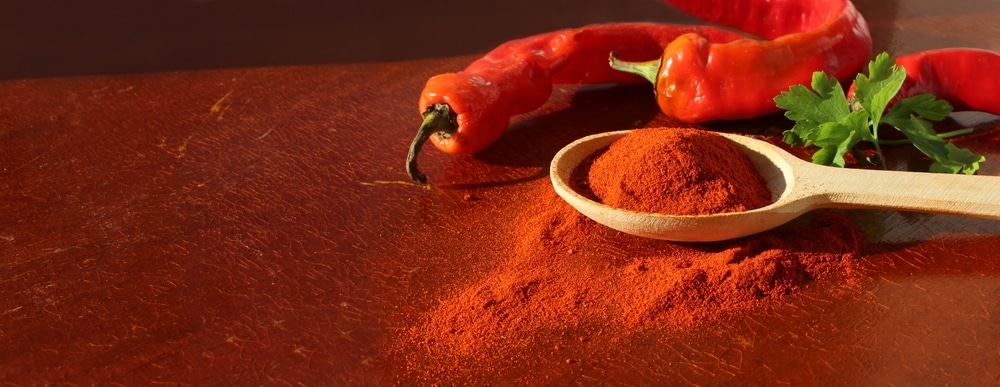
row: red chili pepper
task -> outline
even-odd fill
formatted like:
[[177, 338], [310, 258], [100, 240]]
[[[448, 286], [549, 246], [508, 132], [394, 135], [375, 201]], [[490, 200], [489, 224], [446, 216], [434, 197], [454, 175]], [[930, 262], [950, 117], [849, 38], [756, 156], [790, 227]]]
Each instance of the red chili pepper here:
[[[660, 59], [642, 63], [623, 62], [612, 55], [612, 67], [642, 75], [655, 85], [657, 101], [662, 111], [668, 115], [690, 123], [724, 119], [739, 119], [759, 116], [778, 111], [772, 99], [792, 85], [809, 83], [814, 72], [823, 71], [840, 79], [856, 74], [871, 56], [871, 38], [864, 20], [850, 1], [830, 1], [817, 8], [818, 2], [804, 2], [788, 0], [774, 0], [767, 8], [739, 10], [730, 10], [712, 2], [686, 1], [669, 1], [694, 14], [709, 15], [711, 21], [732, 25], [745, 31], [755, 30], [769, 40], [745, 39], [725, 44], [712, 43], [694, 33], [681, 36], [667, 47]], [[785, 19], [792, 25], [782, 24]]]
[[940, 99], [947, 101], [958, 111], [979, 111], [1000, 115], [1000, 78], [997, 74], [1000, 69], [1000, 53], [986, 50], [970, 48], [944, 48], [914, 53], [896, 58], [896, 64], [906, 69], [907, 77], [896, 98], [901, 99], [925, 93], [929, 93]]
[[612, 69], [608, 66], [608, 54], [615, 50], [623, 56], [639, 59], [658, 56], [669, 42], [686, 33], [698, 33], [715, 42], [729, 42], [743, 37], [737, 33], [708, 26], [681, 26], [651, 23], [610, 23], [554, 31], [507, 42], [494, 49], [459, 72], [436, 75], [428, 80], [420, 97], [419, 106], [424, 120], [410, 148], [407, 163], [407, 172], [413, 180], [424, 183], [427, 178], [417, 169], [416, 158], [424, 142], [430, 139], [438, 149], [451, 154], [471, 154], [484, 149], [497, 140], [507, 128], [511, 116], [532, 111], [543, 105], [551, 95], [553, 84], [593, 84], [608, 83], [633, 84], [643, 82], [640, 77]]
[[[648, 23], [605, 24], [559, 31], [508, 42], [498, 47], [460, 72], [438, 75], [427, 81], [418, 107], [425, 118], [409, 150], [406, 170], [414, 181], [426, 182], [426, 177], [417, 168], [417, 156], [423, 144], [429, 139], [445, 153], [474, 153], [486, 148], [502, 135], [512, 116], [537, 109], [549, 99], [553, 83], [632, 83], [641, 78], [611, 69], [607, 64], [608, 53], [615, 52], [623, 59], [645, 59], [661, 56], [665, 52], [683, 54], [672, 59], [682, 71], [671, 75], [673, 90], [679, 90], [675, 98], [692, 99], [664, 111], [668, 114], [691, 122], [756, 116], [776, 110], [772, 98], [791, 85], [808, 81], [813, 71], [824, 70], [840, 73], [856, 73], [870, 56], [871, 41], [867, 26], [850, 1], [753, 0], [737, 4], [694, 0], [666, 0], [671, 4], [698, 17], [775, 41], [755, 41], [729, 31], [705, 26], [687, 27]], [[739, 105], [720, 109], [719, 104]], [[785, 59], [793, 64], [778, 63]]]

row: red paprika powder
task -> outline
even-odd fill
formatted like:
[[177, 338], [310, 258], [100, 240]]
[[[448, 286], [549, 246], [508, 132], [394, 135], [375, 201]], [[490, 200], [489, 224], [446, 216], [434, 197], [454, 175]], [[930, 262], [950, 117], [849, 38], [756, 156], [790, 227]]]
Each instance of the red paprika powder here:
[[630, 337], [654, 330], [684, 330], [703, 323], [728, 324], [748, 312], [795, 291], [811, 281], [833, 278], [848, 278], [864, 243], [864, 236], [842, 212], [816, 211], [774, 230], [731, 241], [689, 244], [642, 238], [615, 231], [586, 218], [563, 201], [542, 178], [532, 187], [534, 204], [523, 212], [506, 255], [490, 271], [475, 276], [450, 294], [441, 295], [437, 307], [427, 311], [397, 340], [387, 356], [392, 362], [402, 362], [413, 380], [424, 378], [438, 382], [476, 372], [497, 373], [525, 351], [543, 356], [558, 356], [565, 347], [628, 345]]
[[592, 163], [584, 163], [575, 174], [584, 176], [575, 178], [601, 202], [610, 206], [635, 211], [679, 215], [699, 215], [728, 212], [739, 212], [765, 206], [773, 202], [772, 195], [763, 179], [747, 156], [731, 141], [713, 132], [689, 128], [650, 128], [635, 130], [617, 140], [593, 158]]

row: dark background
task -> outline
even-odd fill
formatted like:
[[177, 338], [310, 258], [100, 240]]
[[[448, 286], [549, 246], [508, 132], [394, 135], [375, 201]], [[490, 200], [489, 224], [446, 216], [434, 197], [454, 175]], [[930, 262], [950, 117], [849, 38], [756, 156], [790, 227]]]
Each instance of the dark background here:
[[159, 1], [135, 0], [12, 1], [0, 0], [0, 79], [5, 79], [218, 68], [360, 62], [377, 62], [483, 53], [502, 41], [548, 30], [599, 22], [636, 20], [690, 22], [696, 21], [655, 0], [623, 0], [587, 3], [565, 0], [485, 0], [401, 1], [377, 0], [350, 1], [336, 0], [179, 0]]
[[[0, 79], [8, 79], [181, 70], [335, 63], [381, 62], [484, 53], [503, 41], [541, 32], [599, 22], [648, 21], [679, 23], [702, 23], [657, 0], [572, 1], [568, 0], [481, 0], [401, 1], [379, 0], [350, 1], [334, 0], [126, 0], [22, 1], [0, 0]], [[879, 50], [891, 49], [894, 38], [888, 34], [903, 29], [907, 14], [927, 14], [926, 6], [943, 15], [959, 12], [968, 15], [983, 14], [967, 5], [950, 10], [940, 3], [858, 0], [854, 3], [869, 22]], [[920, 26], [929, 24], [914, 19], [911, 39], [921, 40]], [[943, 31], [927, 31], [929, 36], [940, 36]], [[979, 7], [996, 7], [984, 1]]]

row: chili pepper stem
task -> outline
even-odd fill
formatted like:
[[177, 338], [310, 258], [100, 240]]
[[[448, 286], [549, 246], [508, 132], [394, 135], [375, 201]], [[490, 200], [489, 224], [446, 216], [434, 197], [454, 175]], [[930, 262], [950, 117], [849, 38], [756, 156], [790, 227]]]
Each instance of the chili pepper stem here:
[[451, 115], [451, 107], [447, 104], [435, 104], [427, 109], [423, 115], [424, 119], [412, 143], [411, 143], [407, 157], [406, 168], [407, 173], [412, 180], [422, 184], [426, 183], [427, 179], [426, 175], [419, 170], [417, 163], [417, 156], [424, 143], [429, 139], [431, 135], [437, 134], [445, 137], [449, 136], [457, 130], [457, 126], [453, 123]]
[[611, 52], [609, 60], [610, 65], [613, 69], [634, 74], [639, 75], [646, 79], [651, 83], [655, 85], [658, 77], [659, 69], [662, 63], [662, 58], [644, 62], [629, 62], [619, 60], [617, 52]]

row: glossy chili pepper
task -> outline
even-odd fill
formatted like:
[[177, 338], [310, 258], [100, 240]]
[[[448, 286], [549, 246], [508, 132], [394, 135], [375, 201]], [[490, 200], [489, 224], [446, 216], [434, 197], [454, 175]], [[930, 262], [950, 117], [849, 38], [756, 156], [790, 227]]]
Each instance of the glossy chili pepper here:
[[[426, 178], [417, 168], [417, 156], [423, 144], [430, 140], [445, 153], [474, 153], [486, 148], [502, 135], [512, 115], [528, 112], [543, 105], [551, 94], [553, 83], [631, 83], [638, 79], [623, 72], [618, 74], [606, 64], [608, 54], [615, 51], [622, 60], [654, 58], [668, 51], [667, 62], [678, 65], [669, 85], [661, 88], [674, 94], [659, 97], [661, 107], [669, 115], [693, 122], [756, 116], [777, 110], [771, 98], [791, 85], [808, 81], [813, 71], [826, 70], [837, 74], [855, 72], [868, 60], [871, 48], [871, 38], [864, 20], [848, 0], [749, 0], [735, 3], [727, 1], [667, 0], [671, 4], [697, 17], [775, 41], [758, 41], [724, 30], [708, 27], [685, 27], [644, 23], [607, 24], [554, 32], [505, 43], [460, 72], [435, 76], [428, 81], [418, 103], [425, 120], [410, 147], [406, 170], [414, 181], [425, 182]], [[690, 99], [664, 105], [663, 99]], [[738, 105], [720, 109], [720, 104]]]
[[872, 44], [867, 24], [850, 1], [808, 1], [772, 0], [766, 8], [748, 8], [744, 10], [732, 10], [713, 1], [669, 1], [685, 11], [701, 16], [709, 21], [726, 24], [745, 31], [754, 32], [769, 40], [744, 39], [724, 44], [713, 43], [696, 34], [688, 34], [680, 37], [666, 47], [661, 58], [643, 63], [624, 62], [612, 55], [612, 67], [642, 75], [654, 84], [658, 104], [665, 114], [690, 123], [724, 119], [739, 119], [759, 116], [777, 111], [772, 98], [792, 85], [809, 83], [814, 72], [823, 71], [840, 79], [856, 74], [870, 58]]
[[669, 42], [686, 33], [697, 33], [714, 42], [725, 42], [743, 38], [738, 33], [707, 26], [681, 26], [652, 23], [608, 23], [549, 32], [507, 42], [497, 47], [459, 72], [436, 75], [428, 80], [420, 97], [419, 108], [425, 118], [410, 148], [407, 161], [407, 172], [413, 180], [423, 183], [427, 178], [417, 169], [417, 156], [423, 144], [429, 140], [440, 150], [453, 154], [469, 154], [485, 149], [502, 135], [513, 115], [529, 112], [542, 106], [551, 95], [553, 84], [595, 84], [606, 83], [633, 84], [643, 82], [641, 77], [612, 69], [607, 64], [608, 54], [613, 51], [620, 52], [622, 56], [639, 59], [658, 56]]
[[901, 99], [925, 93], [929, 93], [940, 99], [947, 101], [958, 111], [977, 111], [1000, 114], [1000, 78], [997, 74], [1000, 70], [1000, 53], [974, 48], [945, 48], [913, 53], [896, 58], [896, 63], [906, 70], [907, 77], [896, 98]]

